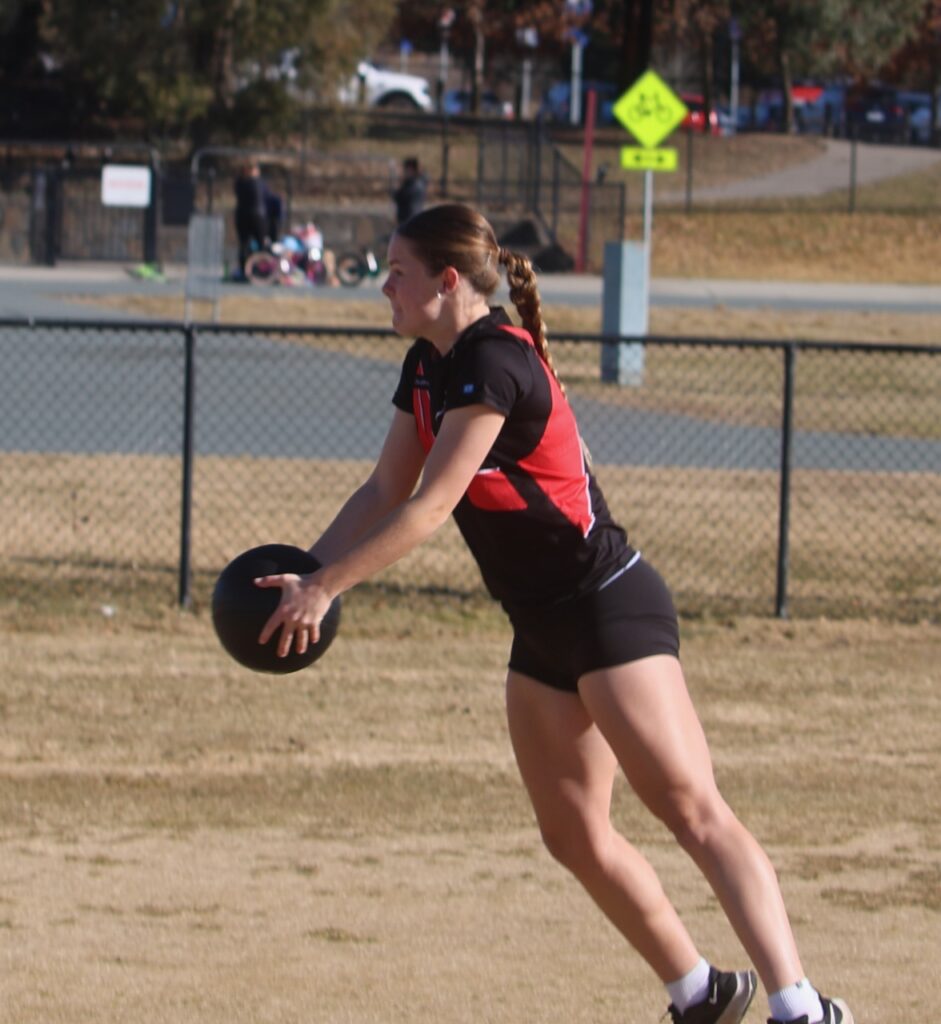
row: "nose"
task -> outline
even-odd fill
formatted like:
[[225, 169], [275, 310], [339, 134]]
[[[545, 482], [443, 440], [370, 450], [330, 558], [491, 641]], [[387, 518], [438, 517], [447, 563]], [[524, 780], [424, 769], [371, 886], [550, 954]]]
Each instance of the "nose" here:
[[392, 298], [391, 297], [393, 290], [391, 283], [391, 275], [388, 275], [383, 283], [381, 290], [384, 295], [388, 298]]

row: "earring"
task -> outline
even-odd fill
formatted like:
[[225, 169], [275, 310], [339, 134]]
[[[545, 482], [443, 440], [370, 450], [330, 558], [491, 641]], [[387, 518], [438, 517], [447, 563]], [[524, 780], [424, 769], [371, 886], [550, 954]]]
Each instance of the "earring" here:
[[440, 291], [436, 291], [436, 297], [438, 300], [442, 299], [442, 294]]

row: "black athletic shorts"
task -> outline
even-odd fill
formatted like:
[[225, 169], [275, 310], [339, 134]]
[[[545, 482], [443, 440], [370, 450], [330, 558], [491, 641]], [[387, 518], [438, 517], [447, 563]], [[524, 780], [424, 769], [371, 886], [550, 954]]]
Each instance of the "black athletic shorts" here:
[[509, 612], [514, 634], [509, 663], [510, 668], [556, 689], [576, 692], [579, 678], [588, 672], [629, 662], [655, 654], [679, 655], [679, 636], [677, 618], [670, 592], [658, 572], [636, 554], [628, 566], [614, 573], [598, 590], [547, 609]]

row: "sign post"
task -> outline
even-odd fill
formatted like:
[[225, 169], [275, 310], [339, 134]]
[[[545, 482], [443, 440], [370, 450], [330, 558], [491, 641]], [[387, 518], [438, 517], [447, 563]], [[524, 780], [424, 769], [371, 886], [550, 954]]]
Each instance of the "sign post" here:
[[[602, 329], [605, 335], [642, 337], [648, 330], [650, 260], [653, 206], [653, 172], [675, 171], [678, 165], [677, 150], [657, 147], [687, 116], [687, 108], [667, 84], [652, 70], [647, 70], [613, 105], [613, 114], [641, 145], [621, 147], [622, 168], [644, 172], [644, 207], [643, 242], [608, 243], [605, 248], [603, 319]], [[601, 370], [602, 380], [625, 386], [639, 386], [643, 382], [644, 348], [641, 342], [610, 342], [603, 345]]]

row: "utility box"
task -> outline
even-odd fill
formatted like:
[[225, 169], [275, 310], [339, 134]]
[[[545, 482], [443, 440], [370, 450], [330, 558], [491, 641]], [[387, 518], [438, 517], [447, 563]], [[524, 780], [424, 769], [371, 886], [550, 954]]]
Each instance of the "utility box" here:
[[[606, 336], [645, 337], [648, 331], [649, 288], [647, 246], [641, 242], [620, 241], [604, 243], [602, 334]], [[642, 386], [644, 377], [645, 345], [640, 342], [603, 342], [601, 360], [601, 381], [632, 387]]]

